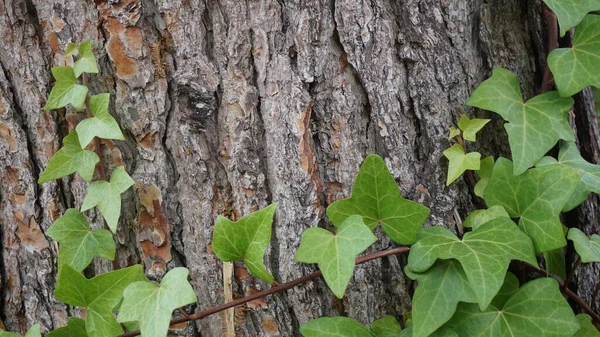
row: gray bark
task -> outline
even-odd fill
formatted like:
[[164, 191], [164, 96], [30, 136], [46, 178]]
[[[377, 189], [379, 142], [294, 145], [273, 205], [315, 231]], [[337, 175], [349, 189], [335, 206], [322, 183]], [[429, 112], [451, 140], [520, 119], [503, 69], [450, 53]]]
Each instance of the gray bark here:
[[[159, 279], [170, 267], [186, 265], [200, 302], [191, 309], [198, 311], [224, 302], [220, 263], [210, 248], [213, 220], [219, 213], [234, 219], [279, 200], [267, 265], [280, 283], [316, 270], [314, 266], [295, 263], [293, 257], [305, 228], [329, 225], [324, 211], [331, 202], [348, 196], [361, 161], [369, 152], [383, 155], [404, 196], [432, 208], [427, 225], [441, 225], [455, 230], [457, 217], [464, 218], [475, 206], [465, 180], [445, 188], [446, 162], [441, 152], [449, 146], [447, 128], [457, 122], [461, 110], [494, 120], [473, 148], [495, 156], [508, 154], [501, 118], [491, 113], [473, 111], [464, 105], [472, 90], [491, 73], [492, 67], [504, 67], [518, 73], [526, 98], [534, 96], [541, 81], [545, 51], [539, 0], [453, 1], [417, 0], [170, 0], [77, 1], [73, 0], [0, 0], [0, 249], [0, 318], [9, 330], [21, 332], [38, 321], [46, 331], [65, 325], [68, 316], [80, 312], [61, 303], [52, 294], [55, 285], [57, 248], [44, 232], [69, 207], [80, 207], [88, 183], [77, 176], [37, 186], [37, 178], [66, 135], [86, 115], [71, 108], [49, 112], [42, 109], [51, 87], [50, 67], [65, 63], [61, 56], [67, 43], [92, 39], [101, 74], [90, 76], [91, 93], [111, 92], [111, 111], [123, 128], [127, 141], [103, 141], [104, 160], [109, 170], [123, 163], [137, 183], [125, 196], [118, 238], [118, 260], [121, 267], [142, 262], [149, 277]], [[298, 336], [298, 325], [322, 315], [347, 315], [366, 324], [388, 313], [401, 318], [410, 310], [411, 283], [402, 275], [403, 256], [373, 261], [357, 268], [344, 300], [336, 300], [322, 281], [311, 282], [236, 310], [236, 328], [239, 336]], [[225, 317], [216, 315], [187, 326], [187, 336], [221, 336]], [[581, 122], [581, 115], [589, 116], [588, 97], [580, 96], [581, 107], [574, 118], [581, 142], [598, 144], [598, 129]], [[234, 290], [240, 296], [264, 289], [267, 285], [248, 276], [242, 264], [236, 264]], [[598, 227], [597, 201], [588, 202], [580, 217], [590, 231]], [[584, 297], [589, 300], [596, 285], [591, 276], [579, 278]], [[111, 269], [109, 262], [97, 260], [87, 274]], [[394, 245], [379, 232], [380, 239], [370, 252]], [[598, 145], [592, 145], [586, 154], [597, 161]], [[102, 226], [100, 214], [88, 213], [95, 226]]]

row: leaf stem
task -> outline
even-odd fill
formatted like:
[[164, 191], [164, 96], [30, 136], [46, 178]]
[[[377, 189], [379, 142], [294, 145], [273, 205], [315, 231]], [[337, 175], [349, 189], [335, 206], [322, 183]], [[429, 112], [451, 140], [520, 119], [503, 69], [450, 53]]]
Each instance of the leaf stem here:
[[[219, 305], [197, 313], [171, 320], [170, 325], [201, 319], [214, 314], [242, 304], [291, 288], [316, 278], [322, 276], [322, 272], [318, 269], [317, 271], [288, 282], [280, 284], [264, 291], [260, 292], [223, 304]], [[356, 258], [355, 265], [357, 265], [376, 259], [392, 255], [408, 252], [410, 248], [407, 246], [403, 246], [370, 254]], [[130, 337], [140, 335], [140, 330], [135, 330], [137, 331], [127, 332], [119, 337]]]
[[581, 262], [580, 256], [578, 254], [577, 257], [571, 268], [564, 284], [563, 287], [567, 288], [570, 283], [571, 280], [574, 275], [575, 271], [580, 264]]

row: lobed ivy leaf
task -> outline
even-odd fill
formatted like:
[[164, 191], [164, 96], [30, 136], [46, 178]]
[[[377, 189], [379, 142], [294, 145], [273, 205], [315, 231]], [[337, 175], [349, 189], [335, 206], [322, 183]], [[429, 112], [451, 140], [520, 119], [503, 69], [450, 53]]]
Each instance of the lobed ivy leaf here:
[[476, 152], [465, 154], [463, 147], [459, 144], [454, 144], [453, 146], [447, 149], [443, 153], [444, 155], [449, 161], [448, 173], [446, 185], [449, 185], [467, 170], [479, 170], [480, 166], [480, 153]]
[[548, 251], [543, 253], [545, 264], [545, 269], [549, 272], [558, 276], [562, 278], [563, 280], [567, 278], [566, 269], [565, 258], [563, 252], [561, 248]]
[[79, 142], [76, 131], [71, 131], [63, 140], [63, 147], [58, 151], [54, 155], [50, 160], [47, 166], [38, 180], [39, 185], [40, 184], [69, 175], [76, 172], [85, 180], [88, 181], [92, 180], [96, 165], [99, 161], [99, 157], [95, 152], [87, 150], [83, 150]]
[[138, 321], [139, 323], [141, 334], [146, 337], [165, 337], [167, 334], [173, 310], [197, 301], [197, 297], [187, 278], [190, 271], [180, 266], [169, 271], [163, 278], [159, 286], [147, 281], [136, 282], [129, 285], [125, 290], [123, 294], [124, 299], [117, 318], [118, 322], [125, 322]]
[[377, 240], [377, 239], [363, 221], [362, 217], [358, 215], [354, 215], [344, 220], [337, 230], [336, 236], [323, 228], [310, 228], [304, 231], [301, 238], [301, 242], [294, 259], [298, 262], [311, 263], [317, 263], [323, 274], [324, 279], [334, 294], [339, 298], [343, 297], [347, 286], [354, 270], [355, 263], [355, 258]]
[[349, 318], [339, 316], [337, 317], [321, 317], [310, 321], [304, 324], [300, 328], [300, 333], [305, 337], [379, 337], [365, 327], [361, 324]]
[[560, 248], [567, 245], [559, 218], [559, 214], [580, 180], [581, 173], [567, 167], [555, 165], [551, 165], [532, 169], [519, 176], [513, 176], [513, 164], [505, 158], [499, 158], [495, 164], [491, 179], [484, 193], [484, 199], [489, 206], [499, 205], [503, 206], [512, 218], [520, 218], [519, 227], [532, 238], [535, 248], [538, 253]]
[[580, 257], [582, 262], [586, 263], [593, 262], [600, 262], [600, 235], [594, 234], [589, 238], [580, 230], [576, 228], [570, 228], [568, 232], [568, 239], [572, 241], [576, 250]]
[[89, 73], [98, 73], [97, 63], [92, 51], [92, 41], [87, 41], [82, 43], [78, 47], [78, 51], [79, 59], [74, 63], [73, 68], [76, 79], [84, 72]]
[[[593, 86], [600, 87], [600, 57], [600, 16], [596, 15], [587, 15], [576, 29], [571, 48], [559, 48], [552, 51], [549, 55], [547, 61], [548, 65], [554, 76], [557, 88], [562, 97], [568, 97], [577, 93], [587, 86]], [[590, 1], [588, 0], [579, 0], [582, 1]]]
[[64, 56], [66, 57], [69, 56], [77, 56], [79, 55], [79, 51], [77, 45], [71, 42], [70, 41], [67, 45]]
[[411, 244], [415, 242], [415, 234], [425, 221], [429, 213], [429, 209], [417, 203], [403, 198], [394, 179], [382, 158], [376, 155], [368, 155], [361, 166], [354, 184], [351, 198], [337, 201], [327, 207], [327, 214], [335, 227], [339, 226], [349, 217], [353, 215], [361, 215], [366, 225], [373, 231], [380, 223], [385, 232], [391, 239], [400, 244]]
[[243, 260], [251, 274], [269, 283], [273, 283], [273, 277], [266, 269], [263, 263], [263, 258], [271, 239], [273, 216], [279, 203], [275, 202], [267, 207], [252, 213], [235, 222], [233, 222], [222, 216], [217, 217], [214, 228], [212, 247], [214, 252], [220, 260], [227, 262], [239, 260]]
[[371, 331], [375, 334], [376, 337], [399, 337], [402, 329], [396, 318], [390, 315], [388, 315], [375, 321], [371, 323], [370, 327]]
[[519, 281], [515, 275], [511, 272], [507, 272], [505, 276], [503, 284], [498, 293], [494, 298], [491, 303], [491, 305], [497, 308], [503, 307], [508, 300], [519, 290]]
[[449, 135], [448, 140], [450, 140], [461, 134], [461, 130], [455, 127], [449, 127]]
[[81, 271], [87, 267], [95, 256], [98, 256], [113, 260], [115, 256], [116, 247], [111, 233], [104, 229], [90, 230], [88, 222], [84, 215], [75, 209], [68, 209], [65, 214], [54, 222], [47, 232], [47, 235], [60, 243], [59, 260], [59, 265], [67, 264], [77, 271]]
[[507, 212], [502, 206], [498, 205], [494, 205], [487, 209], [476, 210], [470, 213], [467, 217], [464, 222], [464, 227], [476, 229], [480, 226], [492, 220], [497, 218], [502, 217], [510, 218]]
[[600, 0], [543, 0], [546, 4], [556, 15], [559, 23], [560, 33], [561, 37], [565, 35], [567, 31], [576, 26], [583, 20], [587, 13], [594, 11], [600, 10]]
[[511, 72], [502, 68], [494, 68], [492, 77], [480, 84], [478, 88], [474, 91], [467, 104], [475, 107], [492, 111], [502, 116], [508, 123], [504, 125], [509, 137], [509, 142], [515, 164], [514, 169], [514, 175], [519, 175], [539, 161], [560, 139], [574, 141], [574, 136], [567, 119], [569, 109], [573, 104], [573, 98], [561, 98], [557, 92], [548, 92], [537, 96], [524, 103], [519, 86], [518, 78]]
[[462, 130], [463, 134], [463, 139], [474, 142], [476, 141], [476, 136], [477, 132], [481, 130], [486, 124], [490, 122], [490, 119], [469, 119], [466, 115], [462, 115], [458, 123], [458, 127]]
[[[449, 328], [445, 326], [443, 326], [430, 335], [428, 336], [431, 337], [459, 337], [454, 331]], [[411, 325], [402, 330], [400, 337], [412, 337], [412, 334], [413, 326]]]
[[88, 337], [84, 320], [79, 318], [74, 317], [70, 317], [68, 321], [67, 326], [59, 328], [47, 334], [45, 337]]
[[417, 273], [423, 273], [431, 267], [437, 259], [455, 259], [459, 261], [476, 296], [478, 305], [484, 309], [488, 306], [503, 284], [505, 274], [511, 260], [520, 260], [535, 265], [537, 263], [531, 239], [517, 228], [510, 218], [501, 217], [492, 220], [480, 226], [475, 230], [464, 235], [463, 240], [459, 240], [452, 232], [442, 227], [422, 228], [417, 235], [417, 243], [412, 246], [409, 255], [407, 268], [411, 271]]
[[110, 94], [105, 93], [97, 95], [91, 97], [90, 102], [90, 108], [94, 117], [84, 119], [77, 125], [76, 129], [80, 143], [83, 149], [96, 137], [107, 139], [113, 139], [124, 140], [124, 137], [115, 119], [109, 114], [108, 110], [109, 106]]
[[483, 195], [488, 183], [492, 173], [494, 164], [494, 159], [491, 155], [481, 160], [480, 164], [480, 168], [477, 172], [480, 179], [476, 184], [474, 188], [474, 194], [483, 199]]
[[110, 228], [113, 232], [116, 232], [121, 210], [121, 194], [134, 184], [135, 182], [125, 170], [124, 166], [118, 166], [113, 172], [109, 182], [105, 181], [96, 181], [89, 185], [87, 194], [81, 207], [81, 211], [85, 211], [97, 205]]
[[114, 271], [101, 274], [90, 279], [86, 279], [82, 274], [78, 272], [67, 264], [63, 264], [60, 268], [59, 274], [57, 278], [57, 285], [54, 293], [57, 298], [67, 304], [83, 307], [87, 307], [85, 324], [87, 333], [90, 337], [112, 337], [121, 335], [123, 331], [113, 315], [113, 311], [121, 301], [125, 288], [134, 282], [146, 280], [142, 266], [138, 265]]
[[526, 284], [507, 300], [503, 307], [499, 308], [492, 306], [482, 311], [477, 305], [464, 303], [460, 304], [456, 313], [448, 325], [452, 329], [461, 337], [482, 337], [515, 336], [560, 337], [570, 337], [579, 329], [579, 325], [572, 310], [560, 292], [558, 283], [553, 278], [544, 278], [531, 281]]
[[451, 318], [459, 302], [464, 302], [477, 303], [477, 297], [469, 282], [467, 277], [459, 262], [455, 260], [437, 261], [432, 268], [423, 273], [415, 274], [418, 285], [415, 291], [412, 301], [412, 320], [413, 324], [412, 333], [412, 337], [426, 337], [438, 329]]
[[59, 67], [53, 67], [51, 70], [56, 82], [46, 102], [44, 109], [49, 110], [58, 109], [66, 106], [70, 104], [77, 109], [82, 109], [89, 89], [85, 86], [77, 84], [77, 78], [72, 67], [66, 66], [61, 66]]
[[[41, 328], [40, 324], [35, 324], [28, 330], [24, 337], [41, 337]], [[0, 337], [21, 337], [21, 335], [14, 333], [0, 330]]]
[[600, 337], [600, 333], [596, 327], [592, 323], [591, 319], [588, 315], [584, 314], [580, 314], [576, 316], [576, 318], [580, 326], [580, 328], [577, 332], [573, 337]]

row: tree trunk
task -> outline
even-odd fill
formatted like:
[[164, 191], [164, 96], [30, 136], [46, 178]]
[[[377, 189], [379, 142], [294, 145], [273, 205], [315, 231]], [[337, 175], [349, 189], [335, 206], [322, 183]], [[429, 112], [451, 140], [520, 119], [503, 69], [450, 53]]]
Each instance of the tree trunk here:
[[[368, 153], [382, 154], [404, 196], [432, 208], [427, 224], [452, 228], [477, 206], [466, 180], [445, 187], [447, 164], [441, 152], [449, 147], [447, 128], [457, 122], [461, 111], [493, 119], [475, 148], [487, 155], [508, 155], [507, 141], [499, 115], [470, 109], [464, 104], [474, 88], [498, 66], [517, 72], [527, 99], [538, 93], [545, 65], [545, 34], [539, 0], [209, 0], [0, 0], [0, 246], [2, 254], [0, 264], [0, 318], [9, 330], [20, 332], [39, 321], [43, 332], [65, 325], [68, 316], [80, 313], [54, 298], [57, 246], [44, 232], [69, 207], [80, 207], [88, 183], [76, 176], [38, 186], [36, 180], [67, 134], [85, 114], [70, 108], [52, 112], [42, 109], [52, 84], [50, 68], [65, 62], [61, 55], [67, 43], [92, 39], [101, 74], [90, 76], [90, 93], [111, 93], [111, 111], [122, 127], [127, 141], [103, 141], [104, 161], [109, 170], [123, 162], [137, 185], [125, 194], [118, 236], [118, 262], [122, 267], [142, 262], [149, 277], [159, 279], [167, 269], [180, 265], [187, 266], [200, 302], [192, 307], [198, 311], [224, 302], [222, 266], [210, 248], [213, 220], [219, 213], [234, 219], [279, 200], [267, 264], [278, 282], [288, 281], [315, 270], [315, 266], [293, 262], [303, 229], [329, 225], [324, 209], [333, 201], [349, 196], [360, 163]], [[337, 301], [321, 279], [236, 309], [237, 336], [297, 336], [300, 324], [322, 315], [347, 315], [365, 324], [389, 313], [402, 319], [409, 310], [412, 285], [402, 274], [403, 256], [374, 261], [357, 267], [345, 298]], [[599, 136], [590, 94], [579, 95], [573, 119], [587, 159], [598, 161]], [[182, 332], [189, 336], [222, 336], [226, 324], [224, 315], [215, 315], [190, 325]], [[235, 263], [234, 293], [242, 297], [267, 286], [249, 276], [243, 265]], [[591, 200], [573, 216], [589, 231], [599, 232], [598, 199]], [[586, 301], [595, 298], [594, 267], [584, 267], [578, 282]], [[87, 275], [111, 269], [111, 262], [96, 260]], [[369, 250], [374, 251], [394, 245], [377, 230], [380, 241]], [[87, 213], [95, 226], [102, 227], [100, 213]]]

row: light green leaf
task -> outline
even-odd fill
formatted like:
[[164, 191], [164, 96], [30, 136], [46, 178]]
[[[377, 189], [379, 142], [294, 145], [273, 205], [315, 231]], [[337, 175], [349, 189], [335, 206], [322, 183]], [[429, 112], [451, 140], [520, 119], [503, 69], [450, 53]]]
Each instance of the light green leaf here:
[[418, 285], [414, 294], [412, 302], [412, 320], [413, 324], [412, 337], [426, 337], [438, 329], [451, 318], [459, 302], [466, 302], [477, 303], [477, 298], [459, 262], [455, 260], [437, 261], [434, 266], [422, 274], [416, 274]]
[[111, 337], [118, 336], [124, 332], [113, 316], [112, 312], [122, 299], [123, 292], [126, 287], [134, 282], [147, 280], [144, 275], [142, 266], [138, 265], [110, 272], [104, 273], [95, 277], [88, 279], [68, 265], [64, 263], [60, 268], [55, 292], [55, 296], [66, 304], [83, 307], [87, 307], [86, 314], [86, 328], [87, 334], [91, 337]]
[[76, 129], [80, 143], [83, 149], [96, 137], [107, 139], [112, 139], [125, 140], [117, 122], [108, 112], [110, 94], [105, 93], [97, 95], [91, 97], [90, 102], [91, 113], [95, 116], [92, 118], [86, 118], [77, 125]]
[[503, 217], [509, 218], [509, 215], [503, 207], [499, 205], [494, 205], [488, 209], [476, 210], [470, 213], [467, 217], [464, 222], [464, 227], [471, 227], [475, 229], [491, 220], [496, 218]]
[[466, 115], [462, 115], [460, 120], [458, 126], [463, 132], [463, 139], [474, 142], [476, 141], [476, 136], [477, 132], [481, 130], [491, 119], [469, 119]]
[[548, 65], [553, 73], [557, 88], [562, 97], [568, 97], [577, 93], [587, 86], [600, 86], [600, 51], [600, 16], [596, 15], [587, 15], [576, 29], [571, 48], [559, 48], [552, 51], [548, 57]]
[[360, 215], [355, 215], [347, 218], [338, 228], [336, 236], [323, 228], [309, 228], [303, 232], [300, 245], [295, 256], [295, 261], [307, 263], [318, 263], [324, 278], [329, 287], [338, 298], [342, 298], [353, 272], [355, 264], [355, 258], [377, 240], [370, 230], [364, 223]]
[[330, 205], [327, 209], [327, 214], [334, 226], [340, 226], [344, 220], [353, 215], [361, 215], [366, 225], [372, 230], [381, 224], [385, 232], [391, 239], [400, 244], [411, 244], [415, 242], [415, 235], [417, 231], [423, 224], [429, 214], [429, 209], [415, 202], [403, 198], [394, 179], [382, 158], [376, 155], [369, 155], [362, 164], [354, 184], [351, 198], [337, 201]]
[[579, 329], [579, 325], [572, 310], [559, 291], [558, 283], [553, 278], [543, 278], [528, 282], [511, 297], [501, 309], [491, 306], [482, 312], [476, 305], [461, 303], [455, 315], [448, 325], [461, 337], [499, 337], [522, 336], [551, 337], [570, 337]]
[[545, 265], [547, 271], [558, 276], [562, 278], [563, 280], [567, 278], [566, 270], [565, 259], [563, 252], [561, 248], [545, 252], [543, 254]]
[[[428, 337], [460, 337], [452, 330], [444, 326], [437, 330]], [[402, 330], [400, 337], [412, 337], [412, 334], [413, 326], [411, 325]]]
[[567, 167], [556, 165], [551, 165], [532, 169], [519, 176], [514, 177], [512, 163], [504, 158], [499, 158], [495, 164], [491, 179], [484, 193], [484, 198], [488, 206], [502, 205], [512, 218], [520, 218], [519, 227], [531, 237], [538, 253], [560, 248], [567, 245], [559, 218], [560, 212], [577, 185], [581, 177], [581, 173]]
[[63, 147], [57, 152], [56, 152], [39, 178], [38, 183], [40, 184], [69, 175], [76, 172], [85, 180], [88, 181], [92, 180], [96, 165], [99, 161], [99, 157], [95, 152], [87, 150], [83, 150], [80, 145], [76, 131], [71, 131], [63, 140]]
[[582, 262], [586, 263], [593, 262], [600, 262], [600, 235], [594, 234], [589, 238], [580, 230], [576, 228], [570, 228], [568, 234], [568, 239], [573, 241], [575, 249], [579, 255]]
[[397, 321], [395, 317], [389, 315], [375, 321], [371, 323], [370, 327], [372, 331], [376, 337], [399, 337], [402, 329], [400, 325]]
[[116, 232], [121, 210], [121, 195], [136, 182], [126, 173], [124, 166], [118, 166], [113, 172], [109, 182], [103, 181], [96, 181], [89, 185], [87, 194], [81, 207], [81, 211], [85, 211], [97, 205], [111, 230]]
[[450, 131], [449, 135], [448, 140], [450, 140], [457, 136], [461, 134], [461, 130], [455, 127], [449, 127], [449, 131]]
[[449, 163], [447, 181], [446, 185], [448, 186], [468, 169], [473, 170], [479, 170], [480, 166], [480, 153], [476, 152], [465, 154], [463, 147], [459, 144], [454, 144], [453, 146], [447, 149], [443, 152], [444, 156], [449, 160]]
[[503, 283], [506, 271], [511, 260], [520, 260], [535, 265], [537, 264], [532, 243], [529, 237], [519, 230], [509, 218], [501, 217], [492, 220], [480, 226], [475, 230], [464, 235], [463, 240], [459, 240], [452, 232], [442, 227], [422, 228], [417, 235], [417, 243], [412, 246], [409, 254], [407, 268], [416, 273], [421, 273], [429, 269], [437, 259], [456, 259], [460, 262], [477, 297], [477, 302], [481, 308], [486, 308], [497, 294]]
[[556, 14], [559, 23], [560, 33], [560, 37], [564, 36], [567, 31], [578, 25], [589, 12], [600, 10], [600, 0], [544, 0], [548, 7]]
[[94, 257], [98, 256], [113, 260], [115, 255], [116, 246], [111, 233], [104, 229], [90, 230], [88, 222], [84, 215], [75, 209], [68, 209], [65, 214], [54, 222], [47, 232], [47, 235], [60, 243], [59, 260], [59, 265], [66, 264], [72, 267], [77, 271], [81, 271], [87, 267]]
[[67, 66], [62, 66], [60, 67], [53, 67], [51, 70], [56, 82], [48, 98], [44, 109], [49, 110], [58, 109], [70, 104], [77, 109], [82, 109], [89, 89], [85, 86], [77, 84], [77, 79], [72, 68]]
[[[41, 337], [41, 333], [40, 328], [41, 330], [40, 324], [35, 324], [28, 330], [24, 337]], [[21, 335], [14, 333], [4, 331], [0, 330], [0, 337], [21, 337]]]
[[481, 160], [480, 164], [480, 168], [477, 172], [480, 179], [476, 184], [474, 188], [474, 194], [483, 199], [483, 195], [488, 183], [492, 173], [494, 164], [494, 159], [491, 155]]
[[74, 317], [70, 317], [68, 321], [67, 326], [59, 328], [47, 334], [45, 337], [88, 337], [85, 325], [85, 321], [79, 318]]
[[74, 64], [73, 67], [75, 77], [79, 77], [83, 72], [90, 73], [98, 73], [98, 70], [95, 58], [92, 51], [92, 41], [87, 41], [80, 44], [78, 48], [78, 53], [80, 57]]
[[77, 49], [77, 45], [71, 42], [70, 41], [67, 45], [64, 56], [66, 57], [71, 55], [74, 56], [78, 56], [79, 54], [79, 50]]
[[217, 217], [214, 228], [212, 247], [214, 252], [220, 260], [227, 262], [239, 260], [243, 260], [251, 274], [269, 283], [273, 283], [273, 277], [266, 269], [263, 263], [263, 258], [271, 239], [273, 216], [279, 203], [275, 202], [267, 207], [252, 213], [235, 222], [233, 222], [222, 216]]
[[580, 326], [580, 328], [577, 332], [573, 337], [600, 337], [600, 333], [596, 327], [592, 324], [591, 319], [588, 315], [582, 314], [578, 314], [576, 318]]
[[361, 324], [349, 318], [339, 316], [341, 317], [321, 317], [310, 321], [304, 324], [300, 328], [300, 333], [305, 337], [379, 337], [370, 331]]
[[186, 305], [197, 301], [197, 297], [192, 287], [187, 279], [189, 272], [186, 268], [178, 267], [169, 271], [164, 277], [159, 286], [147, 281], [133, 283], [126, 288], [124, 294], [124, 300], [121, 306], [119, 314], [117, 318], [118, 322], [125, 322], [138, 321], [140, 325], [140, 329], [142, 336], [149, 337], [163, 337], [167, 335], [169, 325], [172, 313], [176, 309]]
[[513, 159], [515, 163], [514, 174], [519, 175], [539, 161], [560, 139], [574, 141], [574, 136], [567, 119], [569, 109], [573, 104], [573, 98], [561, 98], [557, 92], [549, 92], [536, 96], [525, 103], [523, 101], [517, 77], [511, 72], [502, 68], [494, 68], [492, 77], [480, 84], [468, 101], [468, 105], [496, 112], [505, 120], [510, 122], [504, 125], [508, 135]]
[[494, 298], [491, 303], [491, 305], [497, 308], [503, 307], [508, 300], [519, 290], [519, 281], [515, 275], [511, 272], [507, 272], [502, 286], [498, 293]]

